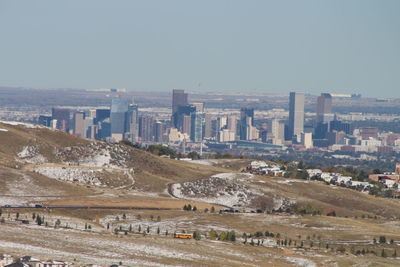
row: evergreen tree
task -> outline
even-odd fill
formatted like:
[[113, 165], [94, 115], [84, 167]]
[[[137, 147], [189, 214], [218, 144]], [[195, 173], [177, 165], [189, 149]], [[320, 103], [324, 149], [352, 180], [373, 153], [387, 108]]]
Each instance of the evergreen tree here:
[[166, 236], [168, 236], [168, 230], [166, 230], [165, 233]]
[[387, 256], [385, 250], [386, 249], [382, 249], [381, 253], [381, 257], [386, 257]]
[[213, 205], [211, 208], [211, 213], [214, 213], [215, 211], [215, 209]]
[[157, 230], [157, 234], [160, 234], [160, 228], [158, 226]]
[[147, 233], [151, 232], [150, 231], [150, 227], [148, 226], [147, 226]]
[[129, 228], [129, 232], [132, 232], [132, 225], [130, 224]]
[[20, 215], [18, 211], [16, 214], [16, 220], [18, 220]]
[[195, 206], [194, 205], [192, 211], [197, 211], [197, 207]]
[[201, 238], [201, 234], [199, 233], [201, 232], [195, 231], [193, 233], [193, 238], [196, 240], [200, 240]]
[[210, 230], [209, 233], [208, 238], [211, 240], [215, 240], [218, 236], [217, 232], [214, 230]]
[[125, 219], [126, 221], [126, 214], [124, 213], [122, 217], [124, 221]]
[[43, 222], [41, 217], [39, 216], [37, 216], [36, 219], [36, 223], [40, 226], [42, 223]]
[[107, 223], [107, 230], [111, 229], [110, 228], [110, 224], [108, 223]]
[[139, 225], [138, 227], [138, 231], [140, 234], [141, 230], [141, 225]]

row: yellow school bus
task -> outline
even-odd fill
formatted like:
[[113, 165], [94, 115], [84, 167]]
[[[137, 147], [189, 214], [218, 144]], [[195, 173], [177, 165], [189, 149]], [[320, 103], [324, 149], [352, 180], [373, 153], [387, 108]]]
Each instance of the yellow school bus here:
[[174, 236], [174, 238], [186, 239], [190, 239], [193, 238], [193, 234], [179, 233], [175, 233]]

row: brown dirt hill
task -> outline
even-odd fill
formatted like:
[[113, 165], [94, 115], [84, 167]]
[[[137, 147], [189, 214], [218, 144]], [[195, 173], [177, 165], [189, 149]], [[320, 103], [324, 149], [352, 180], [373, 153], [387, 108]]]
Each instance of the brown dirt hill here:
[[[30, 170], [47, 175], [42, 169], [45, 168], [50, 169], [49, 165], [53, 164], [52, 168], [64, 172], [70, 170], [76, 172], [78, 168], [85, 172], [102, 169], [100, 176], [102, 181], [108, 176], [111, 182], [104, 183], [113, 187], [112, 181], [118, 176], [112, 170], [129, 170], [133, 175], [135, 181], [133, 189], [160, 193], [165, 190], [167, 183], [193, 180], [209, 176], [226, 170], [220, 168], [188, 163], [159, 157], [124, 144], [110, 144], [100, 141], [87, 140], [70, 135], [60, 131], [51, 130], [44, 127], [29, 124], [13, 125], [8, 122], [0, 122], [0, 142], [0, 166], [17, 169], [21, 168], [26, 171]], [[121, 186], [121, 176], [116, 186]]]

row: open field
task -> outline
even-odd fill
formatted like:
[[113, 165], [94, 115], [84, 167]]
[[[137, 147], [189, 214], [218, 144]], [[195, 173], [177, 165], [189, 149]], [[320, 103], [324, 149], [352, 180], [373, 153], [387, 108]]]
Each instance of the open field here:
[[[397, 247], [400, 239], [400, 232], [397, 228], [387, 229], [387, 224], [381, 220], [335, 218], [323, 216], [293, 216], [258, 214], [214, 214], [199, 212], [169, 211], [140, 211], [136, 212], [91, 210], [81, 211], [58, 210], [50, 212], [37, 212], [52, 224], [56, 217], [61, 220], [61, 226], [67, 222], [71, 229], [4, 223], [0, 225], [0, 234], [2, 238], [0, 252], [14, 252], [17, 247], [19, 255], [29, 254], [39, 258], [55, 257], [73, 261], [79, 266], [88, 263], [112, 264], [121, 261], [125, 264], [147, 266], [315, 266], [345, 266], [369, 264], [376, 266], [395, 266], [398, 260], [391, 257], [384, 258], [379, 255], [383, 247], [390, 256]], [[373, 238], [383, 235], [396, 240], [393, 245], [376, 244], [374, 251], [377, 255], [371, 254], [356, 257], [351, 255], [350, 251], [370, 247]], [[237, 237], [236, 242], [210, 240], [204, 236], [212, 229], [218, 232], [235, 230]], [[263, 245], [250, 245], [250, 237], [245, 245], [242, 236], [243, 232], [254, 233], [258, 231], [268, 231], [281, 237], [254, 237], [255, 244], [262, 239]], [[202, 240], [178, 240], [171, 236], [173, 231], [201, 231]], [[132, 232], [115, 234], [112, 229], [122, 227], [127, 230], [129, 225], [132, 225]], [[285, 239], [292, 240], [293, 244], [285, 247], [277, 246], [276, 241]], [[30, 217], [32, 214], [21, 211], [20, 217]], [[92, 224], [92, 230], [84, 230], [84, 224]], [[14, 217], [16, 213], [10, 212], [10, 218]], [[346, 252], [336, 252], [344, 247]], [[138, 232], [138, 225], [141, 225], [141, 233]], [[301, 242], [305, 243], [302, 248], [299, 247]], [[108, 222], [112, 226], [107, 230]], [[156, 234], [159, 227], [161, 234]], [[99, 225], [95, 222], [99, 217]], [[168, 229], [168, 235], [164, 234]]]
[[[90, 263], [111, 264], [121, 261], [125, 264], [137, 266], [365, 266], [394, 266], [398, 263], [397, 252], [400, 242], [400, 202], [396, 199], [383, 199], [341, 187], [327, 185], [322, 182], [252, 175], [238, 172], [247, 164], [248, 160], [227, 159], [191, 163], [159, 157], [123, 144], [109, 144], [102, 142], [91, 142], [40, 127], [0, 124], [1, 128], [8, 131], [0, 131], [0, 205], [25, 206], [39, 203], [52, 206], [70, 206], [70, 209], [14, 208], [2, 208], [0, 227], [0, 252], [17, 256], [30, 255], [44, 259], [61, 259], [75, 262], [77, 267]], [[179, 240], [172, 237], [173, 232], [199, 233], [200, 240]], [[182, 211], [183, 205], [196, 206], [197, 211]], [[233, 213], [219, 213], [220, 209], [230, 208], [241, 212]], [[126, 208], [148, 208], [154, 210], [107, 209], [107, 207]], [[299, 210], [305, 210], [319, 215], [299, 215]], [[235, 231], [234, 241], [226, 237], [229, 231]], [[330, 211], [335, 211], [336, 216], [326, 216]], [[22, 224], [19, 220], [28, 220], [30, 224]], [[43, 220], [38, 226], [37, 215]], [[89, 207], [76, 209], [72, 206]]]

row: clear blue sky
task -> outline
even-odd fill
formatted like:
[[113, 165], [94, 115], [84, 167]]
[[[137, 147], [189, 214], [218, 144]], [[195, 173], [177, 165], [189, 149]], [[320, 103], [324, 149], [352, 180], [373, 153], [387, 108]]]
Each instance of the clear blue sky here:
[[111, 0], [107, 1], [97, 0], [0, 0], [0, 86], [13, 86], [59, 88], [80, 88], [123, 87], [134, 90], [170, 90], [174, 88], [210, 91], [241, 91], [273, 93], [285, 93], [294, 90], [317, 94], [322, 91], [342, 93], [361, 93], [368, 96], [387, 97], [400, 97], [400, 0], [327, 0], [303, 1], [231, 0], [189, 1], [161, 0], [157, 1]]

